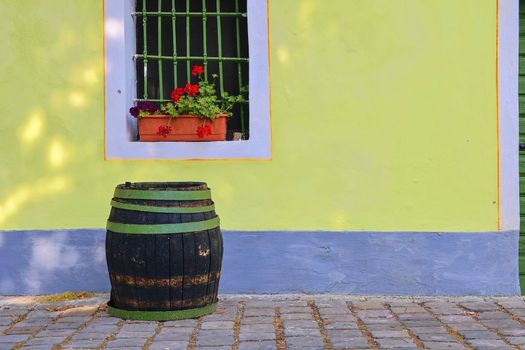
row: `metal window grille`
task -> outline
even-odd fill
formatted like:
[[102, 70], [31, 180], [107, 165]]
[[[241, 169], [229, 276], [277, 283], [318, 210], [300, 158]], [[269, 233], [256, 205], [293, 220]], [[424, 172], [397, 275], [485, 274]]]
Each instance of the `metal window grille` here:
[[[212, 74], [218, 74], [217, 85], [219, 96], [224, 92], [231, 94], [238, 94], [242, 86], [248, 86], [248, 67], [249, 61], [247, 23], [247, 0], [137, 0], [136, 9], [133, 15], [136, 19], [137, 49], [135, 56], [137, 79], [137, 101], [150, 101], [156, 103], [170, 102], [170, 91], [176, 87], [183, 87], [188, 82], [196, 83], [196, 78], [191, 76], [191, 67], [196, 64], [204, 66], [206, 79], [212, 79]], [[234, 107], [233, 115], [228, 124], [229, 139], [234, 132], [242, 132], [243, 138], [248, 139], [249, 121], [248, 103]]]

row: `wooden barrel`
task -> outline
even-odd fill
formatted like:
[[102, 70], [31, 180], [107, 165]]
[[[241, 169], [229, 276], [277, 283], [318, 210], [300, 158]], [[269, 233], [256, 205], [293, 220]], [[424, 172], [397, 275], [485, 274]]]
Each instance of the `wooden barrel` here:
[[223, 251], [222, 237], [210, 190], [205, 183], [176, 182], [178, 183], [128, 183], [117, 186], [111, 203], [112, 207], [107, 225], [106, 244], [106, 255], [111, 285], [111, 295], [107, 310], [111, 315], [127, 319], [158, 320], [170, 320], [199, 317], [214, 311], [216, 307]]

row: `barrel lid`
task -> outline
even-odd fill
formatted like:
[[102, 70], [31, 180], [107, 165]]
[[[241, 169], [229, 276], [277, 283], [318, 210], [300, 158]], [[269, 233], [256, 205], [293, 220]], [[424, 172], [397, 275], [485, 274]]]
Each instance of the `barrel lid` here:
[[157, 191], [195, 191], [204, 190], [208, 189], [206, 182], [125, 182], [127, 183], [117, 185], [117, 188], [126, 189], [146, 190]]
[[114, 194], [114, 198], [129, 199], [168, 200], [204, 200], [211, 199], [211, 192], [206, 183], [200, 182], [140, 182], [138, 183], [127, 183], [118, 185], [115, 190]]

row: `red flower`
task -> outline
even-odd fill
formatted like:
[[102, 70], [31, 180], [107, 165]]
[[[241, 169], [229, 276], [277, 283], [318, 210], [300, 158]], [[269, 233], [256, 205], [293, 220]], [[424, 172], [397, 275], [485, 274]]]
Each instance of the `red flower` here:
[[197, 94], [199, 91], [199, 85], [197, 84], [192, 84], [188, 83], [188, 85], [187, 83], [184, 89], [184, 92], [188, 93], [189, 96], [193, 96]]
[[157, 135], [167, 137], [167, 135], [171, 133], [172, 127], [167, 125], [160, 125], [157, 132]]
[[196, 131], [197, 136], [200, 138], [204, 138], [204, 136], [211, 135], [212, 132], [211, 127], [212, 126], [206, 125], [207, 126], [202, 125], [204, 126], [199, 126]]
[[192, 75], [195, 76], [199, 75], [204, 74], [204, 70], [203, 66], [198, 65], [194, 65], [192, 69]]
[[199, 138], [203, 138], [204, 136], [203, 128], [204, 127], [200, 126], [196, 129], [196, 133]]
[[176, 102], [178, 102], [184, 93], [184, 90], [181, 88], [177, 88], [174, 90], [172, 90], [171, 95], [171, 99], [175, 101]]

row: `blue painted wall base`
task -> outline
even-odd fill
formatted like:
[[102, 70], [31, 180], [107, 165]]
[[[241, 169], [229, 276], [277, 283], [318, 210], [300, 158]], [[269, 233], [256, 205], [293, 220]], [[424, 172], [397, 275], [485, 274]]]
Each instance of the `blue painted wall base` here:
[[[224, 257], [220, 293], [316, 293], [428, 295], [519, 295], [518, 268], [518, 232], [448, 233], [402, 232], [247, 232], [225, 231], [224, 236]], [[42, 294], [84, 290], [106, 292], [110, 289], [105, 262], [105, 230], [97, 229], [51, 231], [0, 231], [0, 294]]]

